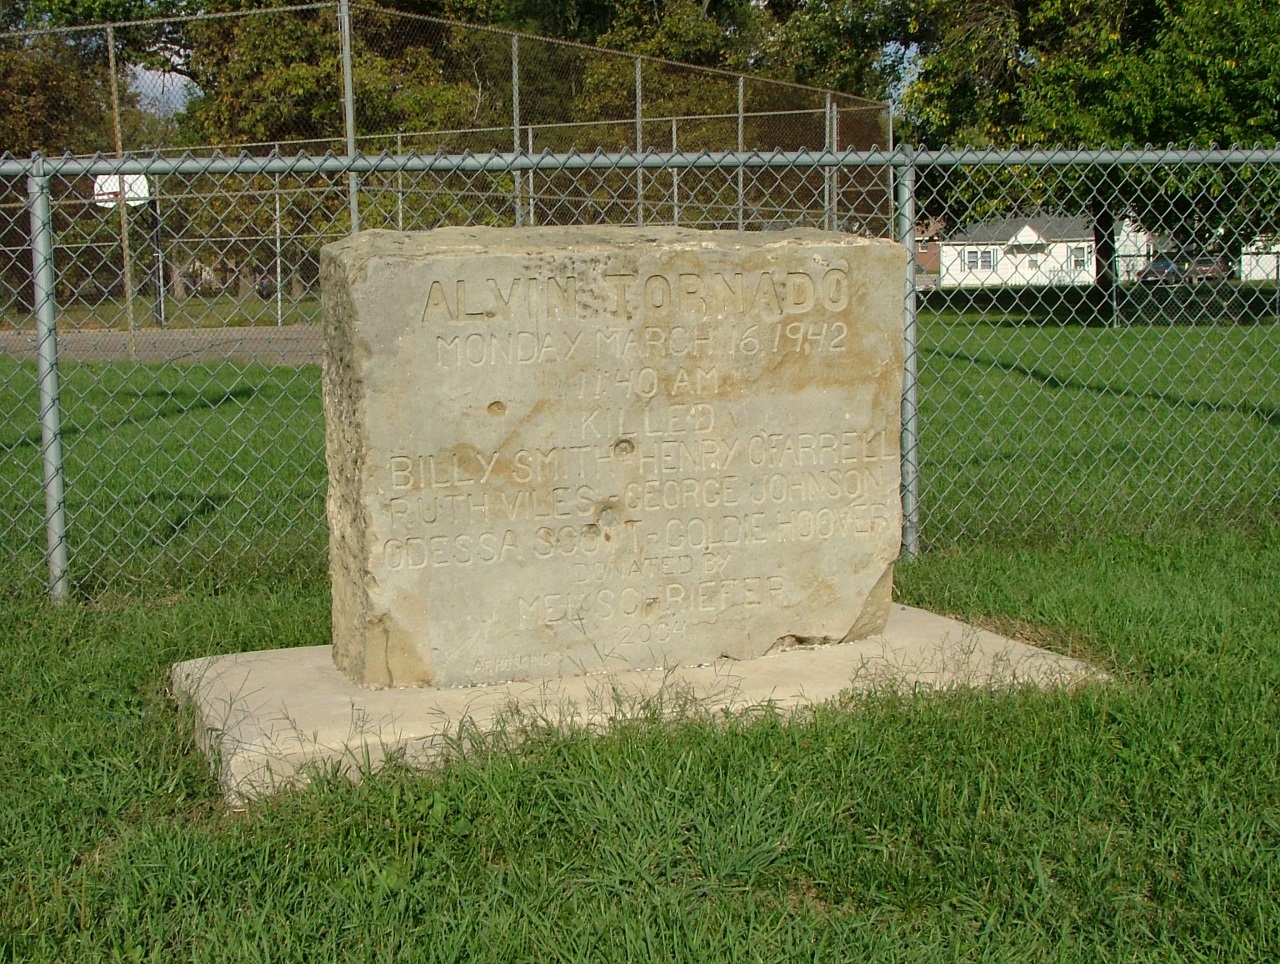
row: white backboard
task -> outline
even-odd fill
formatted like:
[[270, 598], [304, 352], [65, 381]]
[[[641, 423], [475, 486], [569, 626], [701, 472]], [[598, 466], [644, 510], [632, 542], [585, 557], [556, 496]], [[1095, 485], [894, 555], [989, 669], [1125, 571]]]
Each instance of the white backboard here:
[[115, 207], [120, 201], [122, 192], [125, 205], [134, 206], [146, 203], [150, 196], [149, 183], [146, 175], [136, 174], [108, 174], [96, 176], [94, 180], [94, 202], [103, 207]]

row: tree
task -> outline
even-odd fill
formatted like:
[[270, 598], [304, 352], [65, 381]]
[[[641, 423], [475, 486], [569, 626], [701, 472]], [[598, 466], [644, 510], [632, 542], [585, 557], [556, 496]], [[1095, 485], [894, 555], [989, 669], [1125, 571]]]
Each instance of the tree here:
[[[1274, 142], [1280, 137], [1280, 64], [1274, 56], [1275, 38], [1280, 35], [1280, 7], [1269, 0], [1166, 0], [1140, 43], [1129, 42], [1124, 32], [1104, 38], [1111, 57], [1073, 63], [1064, 58], [1046, 65], [1026, 93], [1024, 136], [1058, 131], [1070, 141], [1197, 145]], [[1132, 16], [1118, 28], [1131, 29]], [[1085, 94], [1070, 96], [1073, 88]]]
[[1271, 0], [906, 0], [774, 0], [766, 5], [781, 25], [771, 49], [776, 69], [794, 69], [798, 79], [864, 95], [898, 95], [903, 132], [919, 145], [1017, 146], [1039, 142], [1098, 147], [1104, 144], [1273, 142], [1280, 134], [1280, 63], [1273, 54], [1275, 36], [1280, 36], [1280, 5]]
[[85, 153], [107, 149], [112, 145], [109, 77], [104, 63], [96, 63], [58, 35], [49, 35], [10, 40], [0, 51], [0, 152], [23, 156], [37, 150], [48, 154]]
[[1105, 143], [1205, 144], [1276, 139], [1280, 132], [1280, 66], [1270, 52], [1280, 29], [1280, 7], [1269, 0], [992, 0], [962, 5], [920, 0], [920, 30], [903, 40], [916, 43], [918, 74], [907, 87], [904, 106], [920, 142], [1019, 145], [1041, 142], [1098, 147]]
[[[921, 146], [1018, 147], [1038, 144], [1097, 147], [1105, 145], [1275, 143], [1280, 136], [1280, 62], [1273, 56], [1274, 38], [1280, 35], [1280, 5], [1271, 0], [848, 0], [798, 0], [782, 29], [778, 49], [805, 77], [846, 88], [859, 85], [898, 95], [900, 135]], [[918, 186], [929, 214], [949, 213], [952, 226], [993, 215], [1042, 207], [1085, 215], [1094, 226], [1096, 270], [1095, 300], [1100, 309], [1115, 303], [1114, 248], [1118, 223], [1131, 218], [1171, 244], [1199, 251], [1211, 244], [1233, 252], [1273, 215], [1274, 191], [1251, 181], [1248, 191], [1223, 172], [1092, 166], [1075, 170], [973, 168], [954, 178], [949, 168], [924, 171]]]
[[778, 25], [764, 48], [765, 63], [775, 75], [860, 96], [883, 99], [900, 86], [907, 71], [906, 55], [919, 44], [924, 33], [911, 0], [771, 0], [765, 6]]
[[[600, 45], [619, 51], [700, 66], [734, 70], [747, 69], [768, 32], [767, 15], [748, 2], [697, 3], [692, 0], [666, 0], [665, 4], [638, 0], [618, 0], [611, 28], [599, 37]], [[675, 70], [642, 70], [643, 111], [651, 117], [730, 113], [736, 111], [736, 86], [727, 79], [721, 83], [712, 76], [701, 75], [695, 81]], [[633, 61], [627, 58], [599, 57], [589, 67], [575, 111], [579, 119], [624, 118], [635, 116], [635, 79]], [[701, 146], [690, 142], [687, 147]]]

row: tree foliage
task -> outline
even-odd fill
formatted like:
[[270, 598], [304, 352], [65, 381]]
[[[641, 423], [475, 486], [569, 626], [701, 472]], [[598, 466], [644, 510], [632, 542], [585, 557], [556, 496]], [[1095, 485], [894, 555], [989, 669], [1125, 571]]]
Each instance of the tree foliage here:
[[[385, 9], [499, 26], [699, 65], [756, 72], [899, 102], [899, 129], [922, 146], [978, 145], [1273, 142], [1280, 136], [1280, 60], [1272, 52], [1280, 29], [1280, 5], [1273, 0], [808, 0], [458, 0], [382, 0]], [[203, 91], [184, 123], [189, 140], [293, 140], [341, 129], [337, 40], [332, 9], [233, 20], [205, 20], [181, 29], [156, 25], [122, 30], [117, 42], [130, 61], [189, 74]], [[503, 112], [496, 91], [505, 49], [475, 44], [472, 76], [456, 66], [462, 40], [415, 44], [393, 30], [372, 29], [355, 56], [355, 83], [364, 96], [361, 130], [385, 131], [462, 123]], [[85, 142], [79, 117], [101, 102], [101, 76], [78, 68], [53, 51], [32, 46], [9, 57], [3, 68], [7, 113], [48, 108], [64, 119], [40, 132], [8, 119], [5, 136], [10, 149], [70, 147]], [[220, 0], [199, 6], [188, 0], [14, 0], [0, 9], [0, 22], [10, 28], [261, 8], [262, 0]], [[626, 64], [600, 61], [584, 66], [582, 56], [550, 49], [528, 55], [574, 81], [572, 106], [548, 84], [525, 91], [534, 112], [568, 118], [594, 109], [620, 111], [627, 94]], [[654, 92], [692, 108], [705, 90]]]
[[920, 27], [912, 0], [773, 0], [766, 6], [779, 25], [765, 47], [765, 59], [774, 73], [804, 83], [873, 98], [883, 98], [900, 85], [907, 71], [906, 56], [919, 43]]
[[1280, 31], [1280, 6], [1269, 0], [987, 0], [962, 6], [926, 0], [916, 36], [917, 74], [906, 90], [904, 107], [918, 137], [924, 143], [1023, 145], [1039, 142], [1094, 146], [1119, 143], [1188, 144], [1274, 141], [1280, 133], [1280, 63], [1270, 52]]
[[90, 152], [107, 148], [112, 141], [109, 76], [104, 64], [97, 63], [56, 37], [38, 37], [5, 44], [0, 50], [0, 153], [27, 154], [34, 151], [56, 154], [67, 152]]
[[340, 83], [340, 46], [332, 11], [321, 9], [238, 18], [212, 19], [191, 25], [188, 34], [189, 54], [183, 69], [202, 92], [189, 105], [183, 119], [184, 134], [191, 143], [232, 143], [287, 141], [339, 136], [342, 129], [342, 95]]
[[1271, 0], [920, 0], [791, 0], [769, 5], [781, 25], [770, 46], [776, 69], [791, 69], [799, 79], [868, 96], [892, 96], [899, 101], [908, 134], [920, 144], [1024, 145], [1036, 142], [1094, 146], [1127, 142], [1163, 144], [1275, 141], [1280, 134], [1280, 60], [1274, 56], [1275, 37], [1280, 36], [1280, 5]]

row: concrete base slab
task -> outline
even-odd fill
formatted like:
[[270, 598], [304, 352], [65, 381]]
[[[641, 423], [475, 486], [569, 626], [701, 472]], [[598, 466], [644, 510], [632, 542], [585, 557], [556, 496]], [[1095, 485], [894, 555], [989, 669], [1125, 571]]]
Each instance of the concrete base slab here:
[[721, 660], [695, 668], [637, 670], [449, 689], [365, 689], [349, 681], [334, 668], [330, 646], [275, 650], [197, 659], [175, 665], [171, 674], [175, 697], [194, 708], [197, 741], [216, 770], [229, 802], [236, 804], [305, 781], [309, 765], [338, 765], [354, 777], [377, 765], [389, 751], [426, 766], [465, 725], [485, 730], [513, 711], [555, 723], [600, 724], [632, 714], [662, 697], [679, 706], [690, 698], [706, 709], [738, 709], [767, 703], [786, 709], [819, 703], [846, 691], [888, 684], [934, 689], [959, 686], [1070, 685], [1106, 677], [1086, 664], [921, 610], [894, 604], [884, 634], [853, 643], [782, 649], [750, 661]]

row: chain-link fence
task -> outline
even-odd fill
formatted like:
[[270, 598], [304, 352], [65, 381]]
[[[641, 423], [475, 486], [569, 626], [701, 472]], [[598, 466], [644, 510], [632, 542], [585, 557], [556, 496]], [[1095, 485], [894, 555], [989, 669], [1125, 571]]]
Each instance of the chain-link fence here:
[[[0, 386], [9, 459], [0, 482], [0, 523], [7, 531], [9, 586], [22, 593], [41, 580], [40, 546], [47, 539], [57, 589], [87, 593], [280, 570], [323, 572], [322, 466], [318, 398], [318, 251], [323, 244], [361, 227], [423, 229], [452, 224], [672, 223], [749, 229], [807, 223], [887, 224], [885, 171], [844, 175], [806, 163], [746, 169], [713, 159], [726, 151], [867, 149], [892, 137], [886, 105], [865, 99], [487, 28], [333, 2], [214, 15], [0, 36], [0, 64], [8, 94], [40, 121], [28, 128], [0, 122], [0, 151], [47, 144], [81, 157], [6, 163], [0, 185], [0, 241], [5, 249], [0, 306]], [[697, 165], [666, 163], [659, 153], [702, 158]], [[48, 505], [30, 485], [44, 476]]]
[[[326, 545], [317, 281], [319, 246], [360, 226], [418, 230], [449, 224], [663, 224], [765, 231], [803, 224], [902, 240], [915, 254], [903, 312], [908, 345], [903, 442], [907, 548], [927, 550], [974, 539], [1076, 538], [1189, 523], [1247, 525], [1280, 502], [1280, 150], [949, 153], [869, 149], [884, 120], [858, 127], [864, 106], [816, 92], [713, 73], [681, 78], [682, 68], [486, 30], [460, 35], [457, 26], [414, 18], [411, 44], [400, 16], [356, 8], [351, 15], [351, 78], [376, 76], [382, 62], [418, 58], [455, 86], [440, 92], [434, 130], [384, 132], [401, 92], [353, 84], [352, 127], [297, 129], [313, 138], [266, 140], [235, 158], [208, 150], [0, 161], [0, 246], [4, 247], [0, 340], [0, 525], [6, 533], [3, 569], [11, 594], [54, 590], [87, 595], [324, 573]], [[290, 10], [295, 47], [344, 60], [331, 6]], [[237, 44], [276, 42], [283, 28], [253, 17], [178, 24], [185, 30], [260, 30]], [[464, 86], [448, 65], [465, 39], [474, 82]], [[331, 104], [316, 101], [314, 117], [343, 114], [341, 63]], [[662, 101], [694, 87], [700, 101]]]
[[1133, 151], [934, 154], [920, 157], [913, 191], [919, 336], [921, 528], [925, 546], [988, 534], [1024, 538], [1145, 532], [1160, 526], [1194, 524], [1248, 525], [1276, 510], [1280, 485], [1280, 296], [1276, 266], [1280, 220], [1280, 152], [1273, 150], [1202, 151]]
[[[151, 157], [426, 155], [810, 150], [866, 150], [892, 141], [891, 117], [882, 102], [506, 31], [356, 5], [345, 1], [0, 35], [0, 109], [0, 152]], [[370, 226], [409, 229], [492, 221], [519, 225], [578, 223], [583, 204], [605, 220], [775, 225], [812, 221], [815, 199], [837, 190], [833, 179], [791, 170], [775, 189], [722, 178], [634, 175], [588, 183], [551, 165], [544, 174], [511, 170], [504, 198], [464, 177], [441, 178], [421, 169], [412, 180], [395, 166], [324, 177], [287, 167], [268, 175], [221, 167], [216, 174], [110, 176], [57, 177], [50, 183], [58, 238], [60, 304], [90, 309], [95, 322], [134, 329], [145, 319], [163, 327], [215, 327], [227, 324], [225, 297], [237, 298], [236, 318], [246, 324], [303, 322], [313, 317], [306, 293], [317, 271], [317, 242]], [[19, 176], [0, 184], [0, 245], [16, 253], [26, 247], [25, 226], [3, 219], [6, 212], [21, 220], [27, 185]], [[17, 257], [3, 265], [8, 290], [25, 291], [28, 265]], [[266, 293], [260, 306], [245, 306], [249, 292]], [[835, 198], [824, 196], [818, 205], [833, 210]]]

